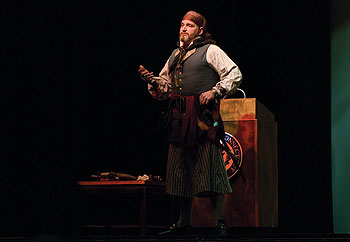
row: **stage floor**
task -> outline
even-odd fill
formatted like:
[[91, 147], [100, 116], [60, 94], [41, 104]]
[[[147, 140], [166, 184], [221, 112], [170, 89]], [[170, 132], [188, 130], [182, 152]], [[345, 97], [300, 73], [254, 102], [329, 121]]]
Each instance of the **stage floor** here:
[[350, 241], [350, 234], [332, 234], [310, 233], [269, 233], [256, 231], [255, 233], [251, 233], [232, 231], [231, 230], [229, 235], [216, 235], [212, 233], [212, 231], [204, 229], [198, 229], [194, 234], [186, 235], [171, 235], [173, 236], [165, 235], [147, 235], [143, 236], [128, 234], [119, 234], [115, 233], [95, 235], [79, 235], [72, 238], [66, 239], [51, 235], [43, 235], [32, 238], [28, 237], [0, 237], [0, 242], [10, 241], [29, 242], [61, 242], [65, 241], [88, 242], [108, 242], [129, 241], [142, 242], [173, 241], [171, 242], [180, 241], [184, 242], [186, 241], [209, 242], [221, 241], [234, 242], [251, 242], [255, 241], [264, 242], [271, 241], [276, 242], [313, 241], [324, 241], [328, 242], [343, 241]]

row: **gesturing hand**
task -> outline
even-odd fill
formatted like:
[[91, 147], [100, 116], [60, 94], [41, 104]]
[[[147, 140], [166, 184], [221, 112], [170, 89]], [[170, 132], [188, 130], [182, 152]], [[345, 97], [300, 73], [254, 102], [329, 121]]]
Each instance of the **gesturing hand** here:
[[138, 73], [139, 71], [141, 79], [147, 82], [151, 82], [153, 77], [154, 77], [153, 72], [150, 72], [141, 65], [139, 67]]

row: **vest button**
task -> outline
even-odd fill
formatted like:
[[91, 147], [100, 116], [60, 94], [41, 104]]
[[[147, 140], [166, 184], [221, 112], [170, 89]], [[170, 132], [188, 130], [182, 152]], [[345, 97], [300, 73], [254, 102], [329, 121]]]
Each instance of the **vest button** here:
[[179, 91], [182, 91], [182, 88], [180, 86]]
[[182, 78], [181, 78], [177, 80], [180, 82], [182, 82]]

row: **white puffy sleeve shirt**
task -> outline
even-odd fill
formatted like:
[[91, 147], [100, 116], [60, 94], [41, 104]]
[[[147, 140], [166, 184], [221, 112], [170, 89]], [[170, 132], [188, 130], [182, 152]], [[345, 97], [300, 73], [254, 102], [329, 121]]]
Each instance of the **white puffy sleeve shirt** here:
[[[206, 58], [207, 62], [218, 74], [220, 79], [213, 88], [217, 92], [219, 96], [223, 98], [228, 95], [233, 94], [239, 86], [242, 80], [242, 75], [238, 67], [227, 55], [223, 50], [216, 45], [211, 44], [207, 49]], [[169, 75], [169, 58], [163, 68], [159, 74], [159, 77], [152, 78], [158, 83], [157, 91], [150, 85], [148, 85], [148, 89], [154, 98], [159, 100], [163, 100], [167, 98], [171, 90], [171, 79]]]

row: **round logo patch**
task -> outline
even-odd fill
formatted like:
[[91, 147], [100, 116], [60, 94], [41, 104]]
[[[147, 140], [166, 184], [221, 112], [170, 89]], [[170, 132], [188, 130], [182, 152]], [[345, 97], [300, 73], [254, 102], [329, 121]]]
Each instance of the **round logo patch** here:
[[225, 133], [225, 141], [230, 150], [238, 159], [237, 161], [234, 161], [228, 153], [224, 150], [222, 150], [223, 160], [224, 160], [227, 173], [229, 179], [233, 177], [238, 171], [238, 170], [242, 165], [243, 157], [243, 153], [242, 148], [238, 140], [232, 135], [226, 132]]

